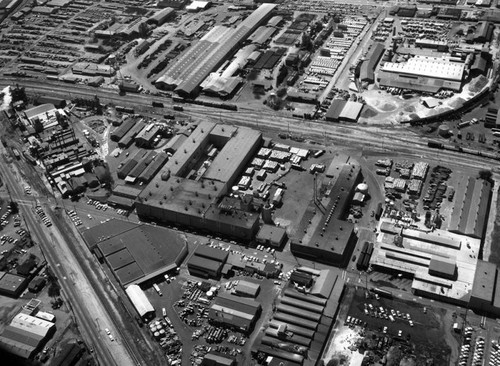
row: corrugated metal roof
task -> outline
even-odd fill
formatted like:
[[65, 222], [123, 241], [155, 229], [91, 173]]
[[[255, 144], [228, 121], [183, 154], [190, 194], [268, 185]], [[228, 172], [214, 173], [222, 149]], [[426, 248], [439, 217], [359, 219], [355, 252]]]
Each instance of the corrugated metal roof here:
[[154, 309], [147, 297], [140, 287], [137, 285], [129, 285], [125, 291], [129, 298], [132, 303], [141, 317], [145, 316], [149, 313], [154, 312]]
[[246, 294], [255, 297], [260, 289], [260, 285], [252, 282], [240, 280], [238, 284], [235, 288], [236, 293]]
[[311, 294], [319, 296], [323, 298], [328, 299], [336, 282], [339, 276], [334, 272], [330, 270], [322, 270], [320, 276], [315, 279], [314, 284], [311, 290]]
[[358, 102], [351, 101], [347, 101], [339, 116], [339, 120], [357, 121], [361, 112], [363, 108], [363, 104]]

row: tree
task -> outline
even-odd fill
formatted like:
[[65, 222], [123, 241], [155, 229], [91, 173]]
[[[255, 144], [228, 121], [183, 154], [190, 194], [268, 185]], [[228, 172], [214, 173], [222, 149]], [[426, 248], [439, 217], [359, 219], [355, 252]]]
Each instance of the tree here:
[[145, 23], [141, 23], [139, 26], [138, 32], [140, 37], [142, 38], [146, 38], [147, 37], [149, 32], [149, 28], [147, 24], [144, 22]]
[[491, 181], [492, 179], [492, 171], [487, 169], [483, 169], [479, 171], [479, 178], [487, 181]]
[[10, 206], [12, 213], [13, 214], [17, 214], [19, 211], [17, 202], [13, 201], [10, 202]]

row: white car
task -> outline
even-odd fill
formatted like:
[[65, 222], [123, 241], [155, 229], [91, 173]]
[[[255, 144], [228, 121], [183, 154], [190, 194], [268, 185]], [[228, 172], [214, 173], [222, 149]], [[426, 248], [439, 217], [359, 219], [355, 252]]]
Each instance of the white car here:
[[107, 335], [110, 335], [111, 333], [109, 329], [107, 328], [105, 328], [105, 331]]

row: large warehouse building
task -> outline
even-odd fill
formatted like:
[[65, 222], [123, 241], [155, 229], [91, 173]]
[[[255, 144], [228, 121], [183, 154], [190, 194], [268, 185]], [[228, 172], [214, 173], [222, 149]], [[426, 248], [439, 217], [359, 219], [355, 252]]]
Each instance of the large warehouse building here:
[[251, 332], [255, 323], [259, 316], [262, 308], [260, 303], [254, 300], [246, 298], [241, 298], [227, 294], [223, 294], [216, 297], [214, 304], [210, 305], [208, 318], [211, 323], [224, 325], [245, 333]]
[[393, 87], [418, 91], [435, 93], [442, 89], [448, 89], [460, 92], [465, 69], [465, 63], [452, 61], [446, 58], [431, 57], [425, 56], [416, 56], [411, 58], [406, 62], [398, 63], [388, 62], [381, 66], [378, 76], [380, 86]]
[[174, 90], [180, 95], [184, 97], [192, 97], [197, 95], [201, 82], [212, 72], [218, 67], [231, 55], [235, 52], [242, 42], [246, 40], [257, 28], [261, 24], [270, 16], [277, 4], [263, 4], [235, 28], [231, 28], [223, 26], [215, 26], [192, 47], [179, 57], [177, 62], [167, 69], [166, 73], [155, 82], [156, 86], [163, 89]]
[[340, 300], [343, 292], [344, 282], [341, 276], [334, 270], [317, 270], [305, 267], [300, 267], [293, 271], [311, 277], [313, 284], [306, 292], [299, 291], [291, 284], [281, 292], [278, 303], [272, 316], [258, 336], [252, 349], [252, 353], [262, 352], [276, 361], [273, 365], [297, 365], [312, 366], [316, 365], [316, 361], [320, 359], [336, 317]]
[[498, 268], [496, 264], [480, 260], [479, 260], [477, 264], [476, 274], [474, 278], [472, 289], [472, 293], [470, 298], [469, 307], [475, 311], [495, 317], [500, 316], [500, 281]]
[[354, 230], [354, 225], [348, 221], [344, 221], [348, 213], [348, 209], [356, 187], [361, 178], [361, 169], [358, 163], [352, 162], [341, 164], [336, 159], [332, 161], [333, 167], [329, 168], [328, 171], [335, 171], [331, 178], [327, 178], [325, 183], [330, 187], [330, 195], [324, 199], [316, 198], [325, 209], [324, 213], [318, 212], [319, 218], [311, 221], [316, 223], [310, 225], [306, 231], [304, 236], [301, 240], [293, 239], [291, 243], [291, 250], [294, 255], [325, 263], [331, 265], [341, 266], [345, 265], [347, 260], [355, 245], [357, 239]]
[[40, 350], [40, 349], [47, 340], [55, 331], [55, 324], [51, 322], [23, 313], [19, 313], [14, 318], [10, 324], [6, 326], [0, 336], [0, 349], [25, 359], [32, 358], [36, 352]]
[[482, 238], [484, 234], [487, 221], [489, 207], [492, 190], [492, 186], [490, 182], [472, 177], [465, 177], [459, 183], [455, 191], [455, 195], [456, 199], [449, 225], [448, 230], [452, 232], [477, 238]]
[[202, 121], [137, 198], [136, 204], [138, 216], [210, 232], [215, 232], [225, 236], [246, 240], [252, 239], [258, 230], [259, 214], [251, 210], [251, 202], [243, 202], [239, 205], [225, 205], [221, 199], [228, 194], [236, 179], [262, 144], [262, 133], [251, 129], [207, 122]]
[[[431, 232], [426, 232], [410, 229], [402, 229], [397, 227], [390, 221], [382, 220], [378, 240], [375, 244], [370, 263], [373, 268], [382, 271], [393, 273], [402, 274], [413, 279], [412, 289], [415, 294], [422, 295], [467, 307], [470, 297], [478, 261], [476, 256], [480, 247], [480, 240], [475, 238], [456, 234], [440, 229], [436, 229]], [[401, 238], [401, 244], [397, 246], [393, 244], [395, 235]]]
[[173, 231], [164, 228], [147, 225], [140, 225], [127, 221], [113, 219], [108, 222], [95, 226], [83, 232], [83, 236], [90, 250], [94, 251], [98, 257], [105, 260], [122, 286], [126, 286], [130, 284], [141, 284], [149, 281], [179, 266], [187, 255], [188, 249], [186, 240], [180, 235]]

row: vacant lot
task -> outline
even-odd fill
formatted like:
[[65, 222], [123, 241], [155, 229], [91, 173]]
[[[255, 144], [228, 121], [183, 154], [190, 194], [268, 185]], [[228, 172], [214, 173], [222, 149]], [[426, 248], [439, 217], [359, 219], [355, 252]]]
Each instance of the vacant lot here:
[[[367, 323], [366, 329], [382, 333], [384, 327], [387, 327], [387, 335], [404, 345], [410, 346], [402, 349], [414, 350], [411, 352], [417, 360], [417, 364], [424, 364], [426, 360], [432, 359], [435, 365], [449, 365], [450, 350], [445, 341], [445, 331], [442, 319], [445, 314], [444, 310], [427, 307], [427, 313], [424, 313], [424, 307], [416, 302], [382, 298], [378, 299], [365, 297], [364, 291], [360, 289], [355, 292], [351, 305], [348, 311], [348, 315]], [[376, 314], [380, 314], [380, 307], [384, 308], [384, 312], [398, 311], [402, 314], [409, 314], [414, 326], [410, 326], [409, 321], [407, 317], [399, 316], [394, 317], [394, 322], [388, 319], [373, 316], [376, 312], [368, 310], [369, 314], [365, 314], [365, 302], [368, 309], [370, 309], [370, 303], [373, 309], [379, 309]], [[398, 337], [398, 331], [401, 331], [402, 336]]]

